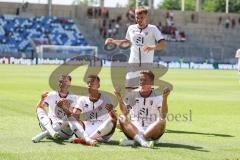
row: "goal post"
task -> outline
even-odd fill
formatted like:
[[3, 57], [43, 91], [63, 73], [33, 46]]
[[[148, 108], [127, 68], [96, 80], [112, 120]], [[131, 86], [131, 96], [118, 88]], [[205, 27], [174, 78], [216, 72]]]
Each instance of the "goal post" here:
[[73, 58], [79, 56], [88, 56], [97, 57], [98, 55], [98, 50], [97, 46], [78, 46], [54, 45], [40, 45], [35, 48], [38, 58], [45, 59], [54, 59], [65, 60]]

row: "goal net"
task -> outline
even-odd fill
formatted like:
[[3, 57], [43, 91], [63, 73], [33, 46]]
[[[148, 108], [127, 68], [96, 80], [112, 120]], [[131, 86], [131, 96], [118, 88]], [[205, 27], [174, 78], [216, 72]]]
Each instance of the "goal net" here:
[[85, 57], [90, 57], [94, 58], [98, 56], [98, 48], [95, 46], [69, 46], [51, 45], [39, 45], [35, 47], [36, 52], [38, 56], [38, 58], [43, 59], [55, 59], [62, 60], [66, 61], [72, 59], [87, 56]]

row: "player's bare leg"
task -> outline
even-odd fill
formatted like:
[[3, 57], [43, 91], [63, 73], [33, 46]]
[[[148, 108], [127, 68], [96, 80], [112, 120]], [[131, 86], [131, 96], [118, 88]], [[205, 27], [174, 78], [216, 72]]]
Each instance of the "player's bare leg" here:
[[166, 120], [159, 120], [155, 122], [150, 125], [144, 133], [144, 138], [147, 139], [158, 139], [164, 134], [166, 126]]
[[122, 115], [119, 118], [119, 122], [122, 130], [126, 136], [133, 139], [141, 145], [141, 146], [146, 147], [152, 148], [153, 146], [152, 142], [149, 142], [144, 139], [143, 135], [140, 134], [138, 130], [129, 120], [126, 116]]

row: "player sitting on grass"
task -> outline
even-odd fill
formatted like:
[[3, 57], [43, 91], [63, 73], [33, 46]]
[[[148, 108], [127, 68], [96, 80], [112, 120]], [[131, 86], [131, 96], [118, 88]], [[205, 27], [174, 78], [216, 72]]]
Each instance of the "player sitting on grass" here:
[[[120, 90], [116, 89], [115, 93], [117, 97], [120, 107], [122, 114], [119, 118], [120, 125], [123, 132], [128, 139], [120, 139], [120, 145], [134, 145], [136, 141], [137, 143], [144, 147], [148, 147], [152, 148], [154, 146], [154, 142], [157, 143], [160, 138], [164, 133], [166, 124], [166, 117], [168, 110], [167, 98], [170, 92], [169, 88], [165, 88], [162, 95], [157, 95], [152, 88], [154, 80], [154, 74], [150, 71], [146, 70], [140, 72], [140, 85], [138, 89], [132, 91], [127, 94], [123, 101], [121, 97]], [[130, 112], [130, 117], [127, 116]]]
[[[74, 109], [73, 113], [79, 115], [83, 113], [84, 117], [83, 121], [82, 126], [87, 134], [91, 139], [94, 139], [100, 142], [108, 142], [113, 134], [115, 130], [117, 120], [117, 116], [113, 108], [112, 102], [111, 101], [107, 96], [100, 92], [99, 91], [100, 83], [100, 79], [98, 76], [94, 75], [89, 75], [87, 79], [87, 82], [89, 94], [88, 96], [81, 96], [78, 101], [77, 104]], [[79, 143], [86, 143], [80, 138], [75, 138], [72, 142]]]
[[[50, 136], [55, 139], [61, 138], [64, 139], [68, 139], [72, 136], [74, 132], [78, 137], [82, 137], [89, 143], [86, 143], [90, 145], [94, 144], [94, 141], [89, 138], [81, 129], [79, 122], [77, 121], [72, 113], [72, 109], [76, 104], [78, 96], [74, 95], [70, 95], [68, 90], [71, 84], [71, 76], [67, 75], [61, 75], [60, 79], [59, 80], [59, 91], [53, 91], [49, 93], [45, 92], [47, 93], [42, 94], [40, 102], [38, 103], [36, 111], [40, 126], [42, 130], [43, 131], [31, 139], [33, 140], [32, 141], [36, 143], [40, 141], [42, 139], [47, 136]], [[48, 106], [48, 114], [46, 114], [45, 108], [47, 108]]]

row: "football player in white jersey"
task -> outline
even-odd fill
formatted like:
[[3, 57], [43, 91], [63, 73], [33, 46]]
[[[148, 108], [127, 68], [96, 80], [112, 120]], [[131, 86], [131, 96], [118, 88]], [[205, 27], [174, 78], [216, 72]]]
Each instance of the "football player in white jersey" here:
[[126, 76], [126, 83], [125, 87], [130, 89], [132, 88], [136, 88], [138, 85], [139, 78], [139, 74], [140, 70], [151, 70], [154, 58], [154, 50], [157, 50], [162, 49], [166, 47], [164, 38], [159, 29], [154, 25], [148, 24], [147, 19], [148, 14], [148, 10], [143, 7], [144, 6], [139, 6], [135, 11], [135, 15], [136, 23], [138, 24], [130, 25], [128, 28], [125, 39], [119, 40], [114, 39], [110, 38], [106, 38], [105, 45], [112, 44], [120, 45], [126, 43], [130, 43], [131, 45], [130, 57], [128, 63], [129, 63], [128, 72]]
[[[50, 136], [55, 139], [60, 138], [65, 139], [69, 139], [74, 134], [80, 137], [82, 137], [88, 141], [89, 141], [87, 144], [91, 145], [95, 143], [87, 136], [86, 137], [80, 127], [80, 131], [79, 128], [80, 125], [78, 121], [77, 121], [72, 113], [73, 108], [76, 104], [77, 102], [78, 96], [69, 94], [68, 90], [71, 84], [71, 76], [67, 75], [61, 75], [59, 81], [59, 91], [46, 92], [42, 94], [41, 99], [38, 104], [36, 109], [37, 115], [42, 132], [32, 138], [32, 141], [36, 143], [40, 141], [42, 139], [47, 136]], [[48, 106], [48, 115], [45, 110]]]
[[[81, 96], [78, 100], [77, 104], [74, 109], [72, 113], [79, 115], [82, 113], [84, 115], [83, 117], [82, 126], [85, 131], [86, 134], [92, 139], [96, 140], [100, 142], [108, 142], [113, 134], [115, 130], [117, 120], [117, 116], [115, 112], [113, 107], [112, 102], [106, 95], [100, 92], [99, 91], [100, 83], [100, 79], [98, 76], [94, 75], [89, 75], [87, 79], [87, 82], [89, 94], [88, 96]], [[85, 142], [81, 138], [77, 138], [73, 140], [73, 142], [78, 143], [83, 143]]]
[[238, 71], [240, 74], [240, 50], [239, 48], [236, 52], [236, 55], [235, 56], [238, 60]]
[[[140, 80], [139, 89], [133, 90], [127, 94], [123, 101], [119, 90], [116, 90], [115, 93], [119, 102], [120, 108], [122, 114], [119, 118], [120, 125], [122, 130], [128, 139], [124, 139], [120, 140], [120, 145], [132, 145], [136, 142], [140, 144], [141, 146], [146, 147], [153, 147], [155, 142], [157, 143], [160, 138], [164, 133], [166, 125], [166, 119], [165, 121], [167, 115], [168, 109], [167, 99], [170, 92], [169, 88], [165, 88], [162, 95], [157, 95], [152, 88], [154, 80], [154, 75], [150, 70], [145, 70], [140, 72]], [[130, 117], [127, 115], [130, 114]]]

